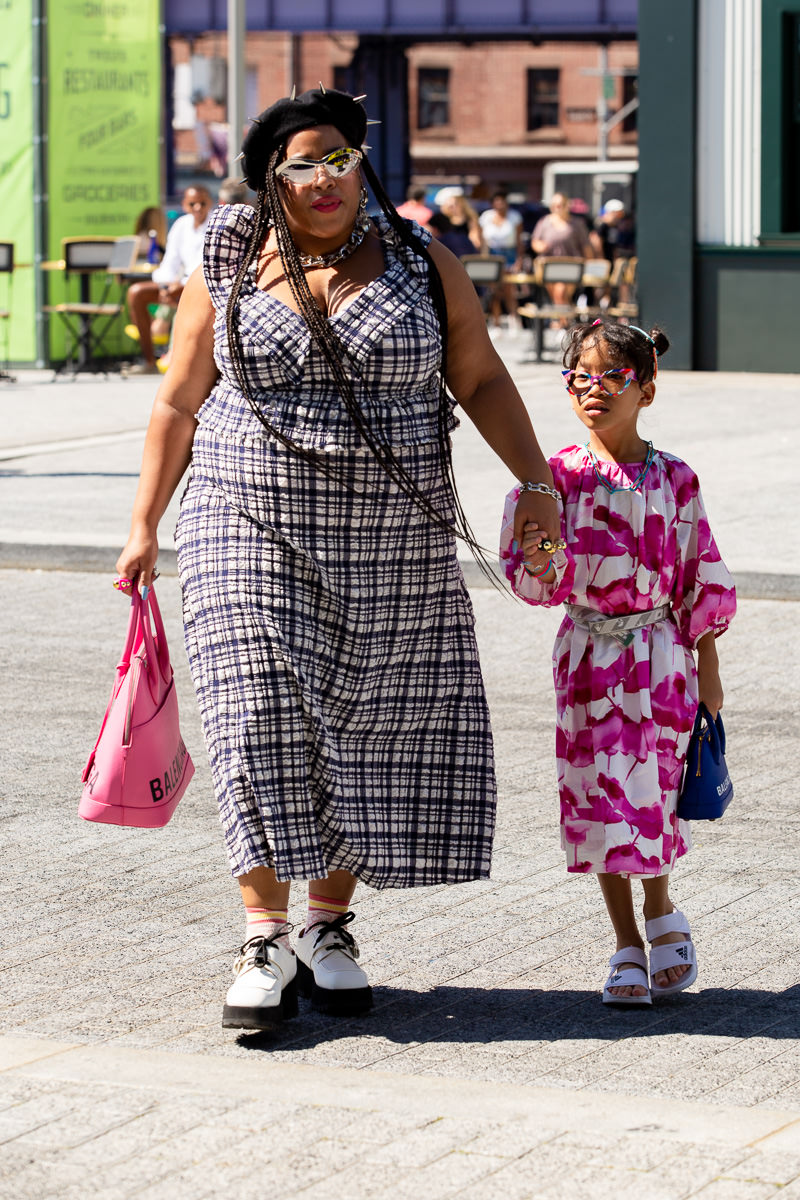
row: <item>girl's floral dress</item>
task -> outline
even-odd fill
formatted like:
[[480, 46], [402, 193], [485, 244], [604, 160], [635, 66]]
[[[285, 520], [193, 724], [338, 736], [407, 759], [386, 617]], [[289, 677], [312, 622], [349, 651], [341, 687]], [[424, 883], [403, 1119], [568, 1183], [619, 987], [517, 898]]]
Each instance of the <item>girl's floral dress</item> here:
[[[707, 520], [696, 475], [682, 460], [659, 450], [639, 489], [629, 490], [643, 464], [592, 463], [585, 448], [573, 445], [550, 459], [556, 488], [562, 497], [562, 533], [568, 549], [555, 555], [556, 579], [542, 584], [523, 569], [521, 549], [512, 551], [514, 511], [519, 492], [515, 487], [506, 499], [501, 537], [501, 560], [514, 591], [528, 603], [549, 606], [565, 603], [585, 606], [610, 616], [648, 610], [669, 602], [669, 618], [636, 631], [626, 647], [607, 634], [593, 635], [566, 615], [556, 637], [553, 661], [557, 708], [556, 746], [561, 814], [561, 835], [569, 871], [641, 876], [667, 873], [690, 846], [688, 825], [676, 817], [678, 791], [697, 704], [696, 669], [691, 651], [705, 632], [723, 633], [736, 608], [734, 583], [720, 556]], [[609, 493], [597, 475], [619, 490]]]

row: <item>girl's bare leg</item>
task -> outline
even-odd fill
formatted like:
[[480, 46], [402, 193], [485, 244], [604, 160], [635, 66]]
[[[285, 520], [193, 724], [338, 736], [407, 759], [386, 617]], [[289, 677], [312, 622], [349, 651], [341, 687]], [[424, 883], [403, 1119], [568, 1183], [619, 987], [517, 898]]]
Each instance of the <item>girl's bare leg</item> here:
[[[669, 914], [675, 910], [669, 896], [669, 874], [642, 879], [644, 898], [643, 912], [646, 921]], [[653, 979], [658, 986], [663, 987], [680, 979], [689, 969], [688, 964], [672, 967], [666, 970], [657, 972]], [[686, 940], [684, 934], [675, 932], [665, 934], [652, 941], [654, 946], [680, 942]]]
[[[629, 878], [607, 873], [598, 873], [598, 879], [609, 916], [616, 935], [616, 952], [628, 947], [645, 948], [637, 923], [633, 905], [631, 883]], [[642, 996], [647, 995], [647, 989], [639, 985], [608, 988], [610, 993], [619, 997]], [[640, 965], [635, 963], [622, 963], [617, 969], [622, 970]]]

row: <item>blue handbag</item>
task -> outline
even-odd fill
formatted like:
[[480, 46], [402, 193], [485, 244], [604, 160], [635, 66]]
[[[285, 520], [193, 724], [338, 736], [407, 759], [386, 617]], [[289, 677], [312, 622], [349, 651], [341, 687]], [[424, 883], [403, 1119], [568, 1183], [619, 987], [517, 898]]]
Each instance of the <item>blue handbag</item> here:
[[713, 722], [707, 708], [700, 702], [688, 749], [683, 784], [677, 807], [677, 817], [686, 820], [715, 820], [721, 818], [733, 797], [733, 788], [724, 756], [726, 743], [723, 723], [720, 714]]

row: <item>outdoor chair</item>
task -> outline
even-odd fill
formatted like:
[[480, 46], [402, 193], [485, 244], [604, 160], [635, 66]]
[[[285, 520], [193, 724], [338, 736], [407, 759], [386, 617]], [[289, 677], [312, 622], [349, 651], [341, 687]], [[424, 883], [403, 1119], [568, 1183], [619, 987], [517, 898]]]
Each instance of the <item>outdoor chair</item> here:
[[638, 266], [638, 258], [634, 256], [629, 259], [625, 260], [625, 266], [622, 272], [619, 287], [619, 298], [608, 311], [611, 316], [637, 321], [639, 313], [637, 288]]
[[3, 330], [3, 339], [2, 366], [0, 370], [0, 380], [13, 382], [15, 377], [9, 372], [10, 359], [9, 355], [10, 335], [11, 303], [14, 266], [14, 243], [8, 242], [0, 242], [0, 275], [5, 276], [5, 284], [2, 301], [0, 301], [0, 320]]
[[[104, 338], [114, 321], [122, 311], [122, 302], [108, 302], [108, 296], [114, 279], [108, 272], [117, 241], [127, 239], [81, 237], [62, 239], [63, 272], [66, 280], [73, 274], [79, 277], [79, 300], [43, 306], [43, 312], [57, 314], [64, 324], [68, 334], [64, 369], [74, 372], [102, 369], [98, 361]], [[101, 301], [92, 301], [90, 297], [91, 277], [102, 273], [106, 280]]]
[[534, 336], [535, 361], [541, 361], [544, 347], [544, 322], [555, 321], [573, 322], [589, 312], [585, 307], [579, 309], [574, 303], [556, 304], [551, 302], [546, 292], [546, 285], [552, 283], [564, 283], [578, 288], [582, 283], [585, 261], [582, 257], [562, 256], [539, 256], [533, 264], [537, 290], [537, 301], [520, 305], [518, 315], [532, 325]]
[[501, 282], [506, 262], [504, 256], [488, 254], [461, 255], [461, 261], [469, 277], [472, 281], [481, 300], [482, 308], [486, 311], [493, 289]]

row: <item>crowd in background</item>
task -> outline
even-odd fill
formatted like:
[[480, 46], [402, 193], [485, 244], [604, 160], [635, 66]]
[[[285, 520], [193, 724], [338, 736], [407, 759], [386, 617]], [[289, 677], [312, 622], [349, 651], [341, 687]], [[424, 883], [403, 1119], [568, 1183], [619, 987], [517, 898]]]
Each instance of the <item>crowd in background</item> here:
[[[605, 259], [613, 264], [619, 258], [630, 258], [636, 254], [634, 218], [621, 199], [609, 199], [593, 218], [584, 200], [555, 192], [548, 205], [538, 202], [513, 205], [506, 190], [496, 189], [486, 201], [472, 200], [461, 186], [443, 186], [431, 196], [423, 185], [410, 185], [405, 203], [397, 208], [401, 215], [414, 219], [458, 256], [494, 254], [505, 259], [505, 272], [510, 276], [533, 273], [537, 257], [578, 257], [586, 259]], [[519, 285], [505, 281], [491, 291], [488, 307], [491, 324], [498, 328], [504, 313], [514, 325]], [[555, 304], [569, 304], [573, 290], [569, 284], [548, 284], [551, 302]]]
[[[635, 228], [633, 216], [620, 199], [610, 199], [593, 219], [584, 200], [554, 193], [548, 205], [540, 202], [510, 203], [508, 191], [498, 187], [485, 200], [475, 199], [457, 184], [434, 189], [412, 183], [398, 212], [426, 229], [458, 257], [492, 254], [503, 258], [507, 275], [532, 273], [538, 256], [573, 256], [614, 260], [635, 255]], [[182, 198], [182, 212], [167, 230], [167, 217], [161, 208], [146, 208], [138, 217], [135, 232], [140, 241], [140, 259], [152, 262], [154, 269], [149, 279], [133, 284], [128, 293], [130, 320], [125, 332], [139, 344], [140, 358], [126, 370], [133, 374], [164, 372], [168, 366], [171, 320], [186, 281], [201, 259], [203, 238], [214, 200], [206, 187], [188, 187]], [[512, 329], [519, 325], [516, 315], [520, 285], [504, 281], [486, 294], [489, 324], [497, 330], [505, 318]], [[253, 198], [244, 184], [228, 178], [220, 184], [218, 203], [249, 203]], [[547, 286], [553, 304], [568, 304], [573, 293], [570, 285], [554, 283]]]

